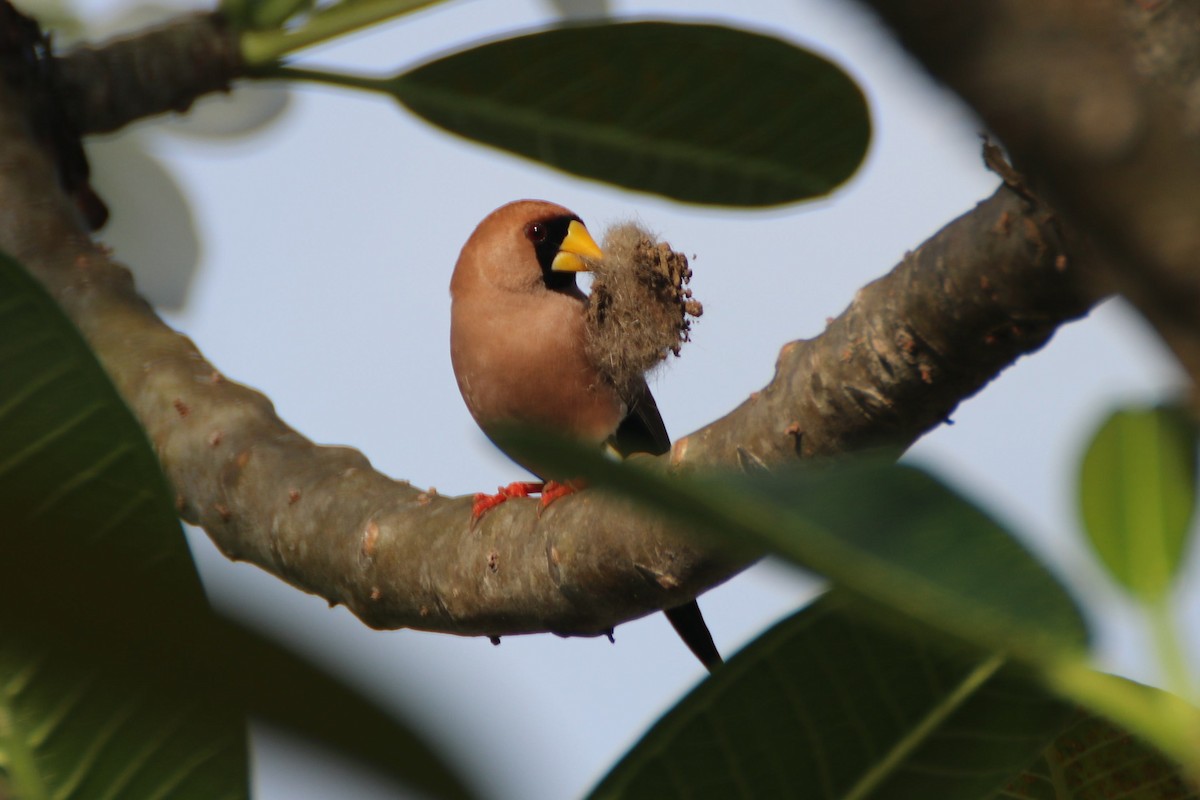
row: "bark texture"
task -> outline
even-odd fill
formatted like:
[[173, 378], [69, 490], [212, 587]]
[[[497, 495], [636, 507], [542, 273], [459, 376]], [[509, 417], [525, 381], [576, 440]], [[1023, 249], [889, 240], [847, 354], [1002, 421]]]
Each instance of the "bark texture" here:
[[229, 91], [233, 79], [242, 75], [244, 70], [236, 35], [219, 14], [206, 13], [185, 16], [156, 28], [94, 46], [81, 46], [54, 60], [61, 100], [68, 117], [78, 131], [87, 134], [112, 132], [140, 119], [170, 112], [185, 112], [199, 98], [212, 92]]

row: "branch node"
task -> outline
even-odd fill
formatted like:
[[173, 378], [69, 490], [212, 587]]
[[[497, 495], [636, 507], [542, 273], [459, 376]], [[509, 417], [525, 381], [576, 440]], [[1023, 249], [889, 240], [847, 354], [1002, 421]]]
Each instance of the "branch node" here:
[[634, 566], [638, 571], [647, 581], [660, 588], [670, 590], [679, 586], [680, 582], [675, 576], [653, 569], [643, 564], [635, 563]]
[[378, 523], [374, 520], [369, 520], [363, 532], [361, 547], [361, 554], [363, 558], [369, 561], [373, 560], [375, 556], [377, 543], [379, 538], [380, 530]]

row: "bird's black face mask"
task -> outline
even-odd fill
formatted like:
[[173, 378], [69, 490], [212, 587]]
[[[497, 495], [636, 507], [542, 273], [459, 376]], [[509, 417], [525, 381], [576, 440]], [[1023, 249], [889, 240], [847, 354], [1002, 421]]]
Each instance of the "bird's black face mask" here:
[[563, 216], [531, 223], [526, 227], [525, 234], [534, 246], [536, 257], [541, 268], [544, 282], [547, 288], [553, 291], [569, 291], [577, 288], [576, 273], [572, 271], [557, 271], [553, 269], [553, 264], [567, 236], [571, 222], [579, 221], [577, 217]]

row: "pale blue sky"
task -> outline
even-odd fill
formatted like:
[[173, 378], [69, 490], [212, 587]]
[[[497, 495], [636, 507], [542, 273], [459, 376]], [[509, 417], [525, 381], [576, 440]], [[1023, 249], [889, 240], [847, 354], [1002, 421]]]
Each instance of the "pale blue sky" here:
[[[847, 305], [856, 289], [890, 269], [906, 251], [991, 192], [998, 181], [981, 166], [978, 126], [953, 100], [928, 82], [854, 4], [824, 0], [734, 2], [614, 2], [618, 15], [726, 21], [805, 44], [835, 58], [865, 87], [875, 119], [875, 139], [866, 166], [848, 186], [822, 202], [762, 213], [692, 208], [583, 181], [447, 136], [383, 99], [325, 88], [299, 88], [280, 119], [248, 138], [200, 138], [157, 123], [92, 146], [101, 192], [130, 173], [138, 152], [148, 152], [174, 177], [190, 205], [200, 250], [194, 273], [181, 253], [178, 209], [160, 192], [148, 201], [125, 189], [113, 194], [114, 246], [161, 299], [188, 289], [183, 307], [165, 314], [227, 375], [268, 393], [285, 420], [315, 441], [359, 447], [380, 470], [450, 495], [489, 490], [523, 475], [476, 430], [457, 393], [448, 358], [448, 281], [459, 247], [482, 216], [511, 199], [536, 196], [572, 207], [599, 236], [610, 223], [634, 216], [695, 259], [693, 287], [706, 308], [688, 347], [651, 381], [668, 428], [677, 437], [716, 419], [770, 379], [778, 348], [791, 339], [813, 336]], [[214, 602], [243, 612], [369, 692], [380, 703], [432, 728], [450, 756], [472, 773], [483, 797], [541, 800], [579, 796], [668, 708], [704, 675], [659, 614], [618, 628], [615, 642], [538, 636], [506, 638], [503, 643], [413, 632], [377, 632], [245, 564], [230, 564], [199, 534], [192, 540]], [[1106, 583], [1077, 541], [1072, 480], [1079, 447], [1105, 410], [1118, 400], [1155, 399], [1176, 381], [1172, 365], [1136, 316], [1112, 304], [1059, 333], [1042, 354], [1021, 362], [914, 449], [913, 457], [939, 470], [1030, 534], [1030, 543], [1107, 617], [1097, 625], [1104, 664], [1145, 680], [1155, 678], [1127, 607]], [[386, 73], [475, 39], [543, 24], [554, 17], [550, 3], [457, 1], [308, 55], [309, 62]], [[784, 567], [764, 563], [703, 596], [701, 603], [720, 649], [728, 655], [809, 597], [814, 585]], [[395, 797], [270, 736], [256, 739], [256, 786], [259, 798]], [[126, 5], [120, 0], [89, 0], [84, 13], [93, 26], [108, 26]], [[132, 232], [163, 231], [154, 250]], [[146, 273], [165, 263], [174, 279]]]

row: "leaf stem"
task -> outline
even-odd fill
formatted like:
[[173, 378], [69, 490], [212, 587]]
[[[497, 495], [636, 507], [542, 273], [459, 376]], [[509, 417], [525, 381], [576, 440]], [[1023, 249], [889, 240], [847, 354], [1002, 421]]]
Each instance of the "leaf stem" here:
[[1195, 700], [1194, 686], [1187, 659], [1180, 644], [1169, 593], [1165, 592], [1158, 597], [1146, 603], [1144, 609], [1149, 621], [1160, 668], [1167, 687], [1173, 692], [1190, 700]]
[[277, 79], [295, 81], [305, 81], [388, 94], [392, 94], [391, 85], [393, 78], [380, 78], [348, 73], [332, 72], [324, 70], [277, 65], [257, 69], [250, 77], [257, 79]]
[[247, 30], [241, 33], [240, 46], [244, 61], [251, 68], [268, 64], [296, 51], [407, 13], [432, 5], [443, 0], [342, 0], [342, 2], [315, 13], [298, 27], [289, 29]]

